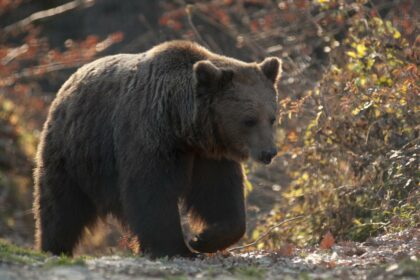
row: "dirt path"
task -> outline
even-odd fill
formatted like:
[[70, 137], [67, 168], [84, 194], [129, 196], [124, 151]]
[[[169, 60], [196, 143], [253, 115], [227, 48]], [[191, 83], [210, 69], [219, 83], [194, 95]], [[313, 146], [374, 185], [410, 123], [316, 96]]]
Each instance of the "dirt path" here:
[[74, 265], [56, 263], [50, 258], [46, 261], [23, 265], [0, 259], [0, 280], [34, 279], [47, 280], [60, 279], [83, 280], [91, 279], [95, 280], [104, 279], [420, 279], [420, 229], [412, 229], [400, 233], [390, 234], [371, 239], [364, 243], [346, 242], [335, 244], [329, 251], [311, 247], [305, 248], [289, 248], [285, 251], [272, 252], [256, 251], [225, 256], [221, 254], [206, 257], [202, 259], [191, 260], [178, 258], [170, 260], [162, 259], [154, 261], [141, 257], [106, 256], [98, 258], [86, 259], [83, 263]]

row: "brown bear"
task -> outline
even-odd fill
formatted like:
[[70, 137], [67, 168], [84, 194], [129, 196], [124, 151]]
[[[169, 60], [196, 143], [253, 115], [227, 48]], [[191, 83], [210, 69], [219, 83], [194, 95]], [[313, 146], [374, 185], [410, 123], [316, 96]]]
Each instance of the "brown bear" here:
[[[71, 255], [85, 227], [94, 224], [98, 218], [111, 214], [133, 233], [140, 243], [141, 252], [152, 257], [173, 256], [191, 256], [199, 252], [213, 252], [224, 249], [239, 240], [245, 232], [245, 216], [243, 187], [244, 179], [241, 163], [249, 157], [268, 165], [276, 153], [273, 137], [277, 106], [277, 91], [275, 86], [280, 74], [281, 60], [272, 56], [259, 63], [248, 63], [213, 53], [198, 44], [186, 41], [173, 41], [161, 44], [142, 54], [122, 54], [105, 57], [83, 66], [65, 82], [51, 106], [47, 120], [43, 128], [36, 160], [34, 206], [36, 225], [36, 243], [39, 248], [53, 253]], [[188, 211], [191, 224], [201, 226], [195, 237], [186, 243], [183, 236], [178, 207], [181, 203]]]

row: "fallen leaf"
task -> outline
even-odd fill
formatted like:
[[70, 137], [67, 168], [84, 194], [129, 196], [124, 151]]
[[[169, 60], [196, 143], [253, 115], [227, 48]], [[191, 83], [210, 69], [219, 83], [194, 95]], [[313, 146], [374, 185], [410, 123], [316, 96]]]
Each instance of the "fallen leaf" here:
[[333, 236], [329, 230], [323, 237], [323, 238], [320, 244], [320, 248], [326, 250], [331, 249], [331, 247], [335, 244], [335, 240]]
[[280, 247], [279, 251], [278, 249], [278, 254], [284, 257], [289, 257], [293, 256], [295, 250], [295, 246], [293, 244], [287, 243]]
[[325, 261], [321, 262], [323, 263], [325, 267], [331, 269], [336, 267], [337, 265], [338, 264], [334, 261]]
[[297, 142], [298, 138], [298, 136], [296, 132], [294, 131], [290, 131], [287, 136], [287, 137], [289, 141], [295, 143], [293, 142]]

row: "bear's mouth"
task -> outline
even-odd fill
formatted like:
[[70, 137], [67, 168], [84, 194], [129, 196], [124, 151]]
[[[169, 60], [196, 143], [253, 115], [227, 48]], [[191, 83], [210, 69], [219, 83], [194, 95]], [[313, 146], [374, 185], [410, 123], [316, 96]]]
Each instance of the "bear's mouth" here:
[[256, 161], [263, 164], [268, 165], [272, 162], [272, 159], [264, 158], [266, 159], [257, 158], [259, 159], [255, 159]]
[[229, 152], [227, 156], [226, 154], [226, 157], [232, 160], [240, 162], [243, 162], [249, 159], [250, 158], [250, 154], [249, 149], [245, 148], [247, 147], [238, 148], [234, 148], [232, 147]]
[[256, 153], [251, 153], [251, 158], [255, 161], [262, 164], [267, 165], [268, 165], [273, 161], [274, 157], [275, 156], [265, 156], [264, 153], [260, 153], [254, 154]]

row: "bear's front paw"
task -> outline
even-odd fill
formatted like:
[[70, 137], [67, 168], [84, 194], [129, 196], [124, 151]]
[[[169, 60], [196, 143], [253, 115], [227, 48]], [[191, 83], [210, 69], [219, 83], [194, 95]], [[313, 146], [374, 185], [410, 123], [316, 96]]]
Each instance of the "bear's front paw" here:
[[245, 229], [244, 227], [235, 225], [235, 224], [224, 223], [222, 224], [214, 224], [208, 227], [202, 232], [189, 241], [189, 246], [196, 251], [203, 253], [214, 253], [218, 251], [222, 251], [239, 240], [243, 236]]
[[195, 237], [189, 241], [189, 246], [194, 250], [198, 252], [205, 253], [213, 253], [217, 251], [217, 248], [214, 248], [209, 240], [206, 240], [201, 237], [200, 238], [200, 235]]

